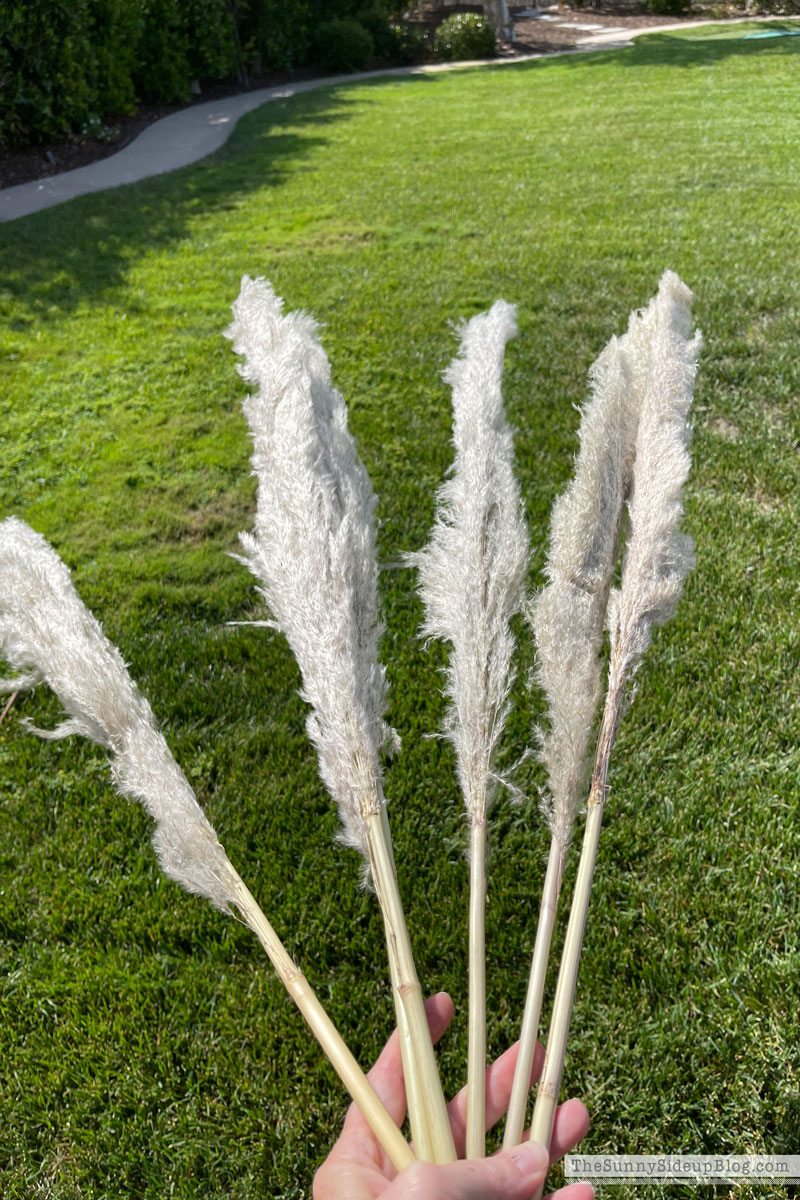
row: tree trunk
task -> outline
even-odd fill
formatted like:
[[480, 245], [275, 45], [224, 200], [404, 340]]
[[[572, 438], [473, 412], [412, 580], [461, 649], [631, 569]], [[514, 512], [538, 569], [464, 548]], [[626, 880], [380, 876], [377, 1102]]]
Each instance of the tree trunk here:
[[486, 20], [490, 23], [498, 37], [504, 40], [511, 40], [511, 27], [506, 0], [483, 0], [483, 9]]

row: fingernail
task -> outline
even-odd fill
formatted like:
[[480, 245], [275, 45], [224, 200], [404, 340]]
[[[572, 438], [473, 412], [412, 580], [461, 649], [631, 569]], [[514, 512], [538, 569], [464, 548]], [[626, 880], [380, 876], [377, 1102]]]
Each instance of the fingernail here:
[[510, 1152], [510, 1158], [521, 1173], [528, 1175], [545, 1172], [549, 1164], [549, 1155], [543, 1146], [537, 1142], [529, 1141], [522, 1144]]

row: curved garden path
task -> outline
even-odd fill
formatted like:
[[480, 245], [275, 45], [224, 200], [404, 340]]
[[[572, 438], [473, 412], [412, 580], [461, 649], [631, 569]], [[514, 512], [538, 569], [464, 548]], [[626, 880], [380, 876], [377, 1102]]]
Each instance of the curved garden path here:
[[[498, 67], [595, 49], [627, 48], [632, 44], [632, 39], [643, 34], [664, 33], [721, 23], [705, 19], [629, 30], [623, 35], [618, 31], [607, 34], [598, 33], [580, 40], [574, 48], [554, 53], [528, 55], [511, 58], [393, 68], [352, 75], [324, 77], [305, 82], [262, 89], [192, 106], [156, 121], [118, 153], [92, 164], [49, 177], [0, 190], [0, 221], [9, 221], [39, 211], [84, 194], [105, 190], [178, 169], [200, 160], [212, 153], [227, 140], [240, 117], [269, 102], [335, 83], [355, 83], [362, 79], [456, 70], [467, 66]], [[772, 19], [749, 17], [724, 21], [725, 25]]]

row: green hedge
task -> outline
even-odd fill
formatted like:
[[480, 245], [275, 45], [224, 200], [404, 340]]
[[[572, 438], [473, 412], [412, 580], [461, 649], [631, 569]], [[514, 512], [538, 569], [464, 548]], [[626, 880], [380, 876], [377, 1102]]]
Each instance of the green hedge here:
[[0, 148], [31, 144], [78, 133], [99, 119], [132, 112], [141, 102], [170, 102], [190, 97], [192, 81], [235, 80], [247, 63], [262, 68], [284, 69], [304, 60], [308, 47], [308, 0], [6, 0], [0, 6]]
[[[310, 0], [237, 0], [235, 6], [245, 60], [249, 66], [287, 70], [306, 61], [309, 45], [312, 14]], [[333, 5], [334, 10], [338, 10], [338, 5]]]
[[646, 0], [646, 6], [652, 13], [668, 15], [673, 14], [682, 14], [688, 12], [691, 7], [691, 0]]
[[[285, 70], [308, 63], [322, 63], [330, 71], [416, 61], [424, 55], [422, 40], [408, 27], [389, 23], [392, 0], [10, 0], [0, 0], [0, 149], [31, 145], [97, 130], [113, 117], [134, 112], [141, 103], [181, 101], [190, 97], [192, 82], [233, 81], [270, 69]], [[336, 39], [313, 39], [313, 32], [331, 21]]]

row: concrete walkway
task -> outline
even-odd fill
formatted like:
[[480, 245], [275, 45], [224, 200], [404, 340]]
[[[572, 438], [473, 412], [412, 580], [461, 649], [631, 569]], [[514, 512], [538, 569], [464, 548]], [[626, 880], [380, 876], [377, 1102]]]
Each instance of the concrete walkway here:
[[[325, 77], [306, 82], [258, 90], [187, 108], [153, 123], [125, 148], [104, 160], [64, 173], [0, 190], [0, 221], [10, 221], [39, 211], [84, 194], [105, 190], [171, 171], [199, 161], [215, 151], [227, 140], [240, 117], [267, 103], [335, 83], [357, 83], [364, 79], [434, 73], [471, 67], [500, 67], [520, 64], [535, 59], [551, 59], [565, 53], [628, 47], [634, 38], [645, 34], [662, 33], [721, 23], [705, 20], [630, 30], [623, 39], [617, 30], [583, 39], [572, 50], [514, 58], [396, 68], [353, 75]], [[773, 18], [743, 18], [724, 22], [725, 26]]]

